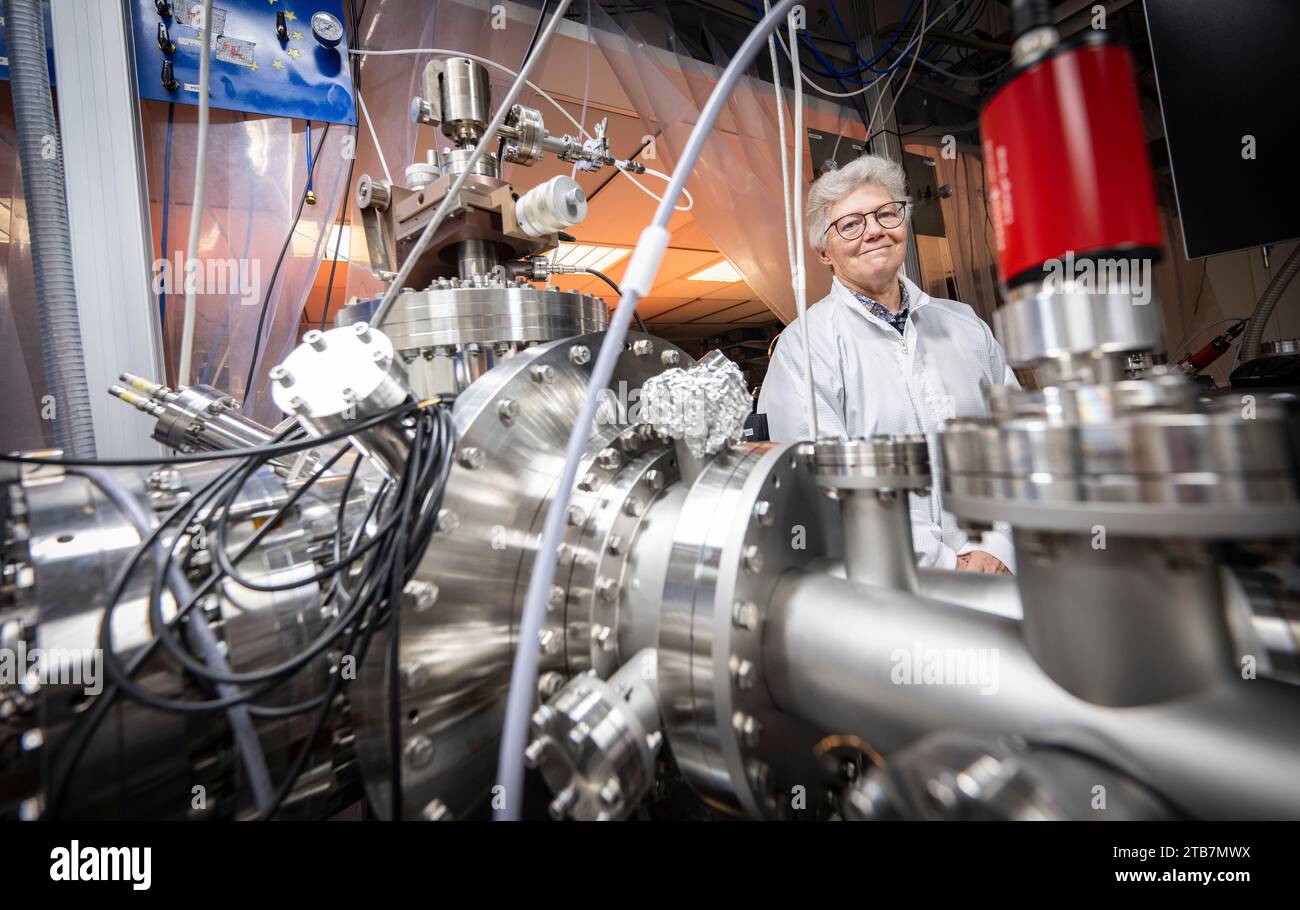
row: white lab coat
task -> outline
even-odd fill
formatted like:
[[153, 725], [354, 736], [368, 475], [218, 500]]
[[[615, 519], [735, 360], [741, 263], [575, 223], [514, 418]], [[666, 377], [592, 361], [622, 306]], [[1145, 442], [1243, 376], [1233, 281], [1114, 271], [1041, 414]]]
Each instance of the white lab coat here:
[[[992, 554], [1014, 572], [1015, 560], [1009, 526], [997, 522], [993, 531], [973, 539], [959, 529], [953, 515], [941, 509], [941, 468], [936, 432], [942, 420], [951, 416], [987, 415], [982, 383], [1019, 385], [988, 325], [966, 304], [932, 297], [904, 277], [911, 307], [903, 335], [868, 311], [837, 278], [829, 295], [807, 309], [819, 435], [850, 438], [878, 434], [926, 434], [929, 444], [934, 481], [931, 496], [911, 495], [911, 509], [914, 543], [919, 565], [955, 569], [957, 556], [978, 549]], [[782, 332], [761, 389], [758, 411], [767, 414], [770, 438], [775, 441], [796, 441], [810, 438], [805, 412], [802, 327], [798, 318]]]

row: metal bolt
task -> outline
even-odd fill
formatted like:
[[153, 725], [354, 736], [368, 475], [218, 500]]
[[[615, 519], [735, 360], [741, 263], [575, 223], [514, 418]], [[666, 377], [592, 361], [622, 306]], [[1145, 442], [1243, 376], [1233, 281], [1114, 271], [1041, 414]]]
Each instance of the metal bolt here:
[[772, 525], [775, 517], [774, 509], [769, 501], [765, 500], [760, 500], [755, 503], [753, 510], [754, 517], [761, 526], [768, 527]]
[[756, 747], [759, 741], [762, 727], [761, 722], [752, 716], [741, 712], [736, 712], [733, 718], [733, 726], [737, 734], [745, 745], [750, 748]]
[[437, 600], [439, 591], [436, 585], [430, 582], [413, 579], [405, 585], [404, 592], [409, 602], [417, 612], [423, 612], [433, 607]]
[[534, 382], [541, 383], [550, 382], [554, 376], [554, 371], [552, 367], [546, 364], [537, 364], [530, 368], [530, 375]]
[[371, 359], [374, 363], [382, 368], [387, 366], [390, 361], [389, 355], [384, 350], [377, 350], [373, 352]]
[[432, 763], [434, 749], [432, 741], [424, 735], [415, 735], [407, 744], [404, 750], [405, 759], [407, 764], [414, 768], [424, 768]]
[[559, 651], [561, 643], [559, 635], [552, 629], [544, 629], [539, 632], [539, 644], [543, 653], [552, 656]]
[[540, 739], [532, 741], [525, 751], [525, 763], [528, 768], [533, 769], [537, 768], [545, 750], [543, 741]]
[[598, 644], [603, 651], [612, 651], [615, 643], [613, 630], [611, 627], [595, 623], [592, 627], [592, 637]]
[[618, 594], [618, 585], [617, 581], [611, 578], [603, 577], [597, 580], [596, 587], [596, 591], [601, 601], [608, 604], [616, 601]]
[[558, 585], [553, 585], [549, 591], [548, 600], [548, 609], [554, 610], [563, 606], [566, 599], [566, 593], [564, 588]]
[[289, 399], [288, 406], [290, 410], [296, 412], [304, 409], [306, 403], [301, 397], [295, 396]]
[[612, 471], [616, 470], [621, 466], [622, 460], [621, 456], [618, 451], [610, 447], [606, 447], [599, 452], [597, 456], [597, 461], [601, 468]]
[[572, 345], [569, 349], [569, 358], [572, 363], [579, 366], [587, 364], [591, 358], [591, 353], [589, 348], [584, 345]]
[[303, 337], [303, 341], [317, 351], [324, 351], [327, 345], [323, 335], [319, 330], [309, 330]]
[[427, 663], [413, 662], [403, 666], [401, 672], [402, 683], [406, 688], [414, 690], [422, 688], [429, 679], [430, 672]]
[[40, 748], [44, 744], [43, 731], [39, 728], [33, 728], [26, 731], [21, 738], [21, 747], [23, 751], [31, 752]]
[[637, 517], [641, 515], [643, 510], [643, 504], [639, 498], [635, 497], [629, 497], [626, 501], [624, 507], [624, 512], [631, 517]]
[[743, 629], [752, 630], [757, 626], [759, 617], [757, 605], [752, 602], [737, 601], [733, 606], [733, 612], [732, 617], [734, 625]]
[[658, 492], [664, 487], [664, 476], [662, 472], [656, 469], [651, 469], [645, 473], [644, 479], [648, 487], [653, 491]]
[[275, 366], [268, 373], [270, 379], [287, 387], [293, 384], [294, 378], [290, 372], [283, 366]]
[[674, 350], [666, 350], [661, 353], [661, 363], [667, 366], [677, 365], [680, 360], [680, 355], [678, 351]]
[[458, 528], [460, 524], [459, 516], [453, 510], [443, 508], [439, 511], [435, 526], [436, 530], [442, 532], [451, 532]]
[[647, 735], [646, 740], [646, 744], [652, 752], [656, 751], [662, 743], [663, 737], [661, 731], [655, 731]]
[[632, 343], [632, 350], [635, 356], [645, 356], [653, 353], [654, 348], [653, 343], [647, 339], [638, 339]]
[[482, 467], [486, 459], [486, 454], [481, 448], [474, 446], [470, 446], [461, 449], [457, 453], [457, 460], [464, 467], [471, 470], [475, 470]]
[[579, 489], [589, 492], [594, 490], [598, 486], [599, 480], [598, 475], [593, 472], [587, 472], [579, 483]]
[[452, 820], [452, 815], [448, 807], [440, 800], [435, 798], [428, 803], [423, 809], [421, 814], [423, 819], [427, 821], [448, 821]]
[[613, 807], [617, 805], [621, 797], [621, 786], [616, 778], [610, 777], [600, 791], [599, 796], [602, 803], [608, 807]]
[[572, 784], [560, 792], [549, 805], [549, 812], [553, 819], [557, 821], [563, 820], [576, 802], [576, 790]]
[[612, 535], [607, 542], [607, 548], [609, 553], [613, 555], [620, 555], [625, 551], [624, 539], [619, 535]]
[[541, 674], [538, 680], [538, 692], [539, 698], [548, 699], [555, 695], [563, 685], [565, 681], [565, 676], [561, 673], [553, 671]]
[[353, 325], [353, 330], [356, 336], [364, 341], [370, 341], [370, 327], [368, 323], [364, 322], [360, 322]]
[[744, 549], [743, 558], [743, 564], [746, 571], [753, 574], [761, 573], [763, 566], [763, 559], [760, 549], [755, 545], [749, 545]]
[[582, 525], [585, 520], [585, 513], [581, 507], [574, 505], [570, 505], [566, 513], [566, 518], [569, 525], [577, 527]]
[[512, 399], [502, 399], [497, 406], [497, 413], [499, 418], [505, 423], [511, 423], [518, 416], [520, 409], [518, 402]]
[[762, 792], [766, 792], [770, 771], [769, 767], [766, 763], [759, 761], [755, 761], [750, 764], [748, 768], [749, 777], [751, 784], [755, 790]]
[[619, 438], [618, 445], [624, 453], [632, 454], [640, 450], [642, 443], [640, 436], [636, 432], [631, 432]]
[[745, 659], [740, 659], [735, 665], [733, 676], [734, 682], [737, 688], [743, 690], [748, 690], [753, 687], [755, 679], [755, 669], [752, 662]]
[[532, 721], [533, 725], [540, 728], [545, 727], [551, 723], [555, 716], [554, 710], [546, 705], [541, 705], [532, 716]]

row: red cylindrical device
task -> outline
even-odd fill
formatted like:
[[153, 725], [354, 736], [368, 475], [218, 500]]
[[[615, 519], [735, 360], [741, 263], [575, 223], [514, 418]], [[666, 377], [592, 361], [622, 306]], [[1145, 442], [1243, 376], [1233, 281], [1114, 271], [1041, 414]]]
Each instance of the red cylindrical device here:
[[1008, 287], [1042, 276], [1042, 265], [1049, 260], [1096, 258], [1155, 258], [1163, 244], [1131, 59], [1127, 50], [1106, 40], [1104, 33], [1091, 33], [1080, 43], [1058, 45], [1017, 73], [991, 97], [981, 116], [987, 198], [994, 227], [1001, 276]]

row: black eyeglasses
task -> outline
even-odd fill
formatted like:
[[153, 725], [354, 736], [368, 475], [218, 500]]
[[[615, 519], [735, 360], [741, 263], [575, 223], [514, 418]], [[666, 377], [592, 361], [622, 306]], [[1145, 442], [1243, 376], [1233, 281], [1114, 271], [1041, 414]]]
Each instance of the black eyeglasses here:
[[863, 234], [869, 217], [874, 217], [881, 228], [887, 230], [896, 228], [903, 223], [907, 201], [892, 201], [881, 206], [873, 212], [847, 214], [834, 221], [827, 231], [833, 226], [842, 239], [849, 241], [855, 240]]

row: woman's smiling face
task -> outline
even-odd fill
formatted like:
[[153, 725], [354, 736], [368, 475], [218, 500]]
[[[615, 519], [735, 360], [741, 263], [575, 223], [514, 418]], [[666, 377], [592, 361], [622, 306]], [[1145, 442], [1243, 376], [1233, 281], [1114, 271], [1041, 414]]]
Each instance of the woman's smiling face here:
[[819, 259], [831, 268], [839, 279], [855, 289], [868, 293], [884, 288], [896, 281], [906, 254], [908, 228], [906, 220], [890, 230], [882, 228], [874, 216], [867, 216], [861, 235], [853, 240], [844, 240], [834, 225], [837, 221], [847, 215], [873, 212], [894, 200], [880, 184], [868, 183], [857, 188], [833, 206], [830, 213], [831, 226], [825, 237], [825, 251], [819, 251]]

